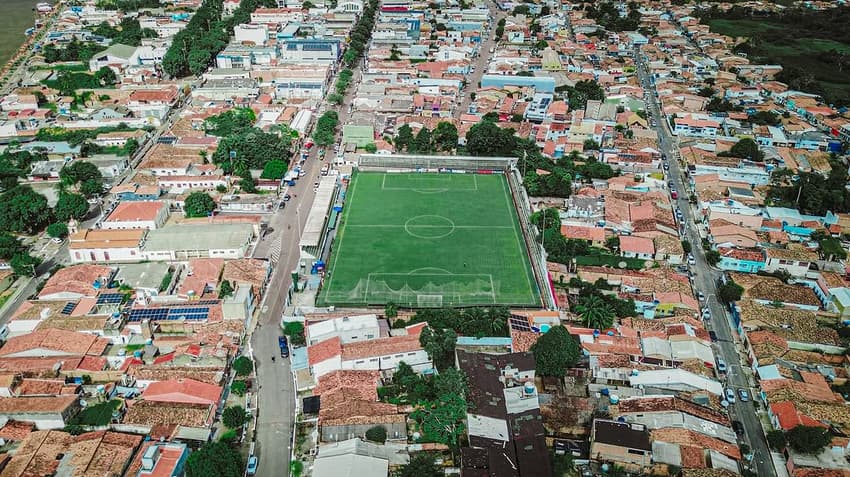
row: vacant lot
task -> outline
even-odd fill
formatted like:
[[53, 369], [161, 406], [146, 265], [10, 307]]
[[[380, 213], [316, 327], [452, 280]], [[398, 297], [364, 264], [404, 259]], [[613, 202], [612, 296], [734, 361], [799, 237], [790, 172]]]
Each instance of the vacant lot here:
[[749, 40], [735, 50], [748, 55], [753, 62], [767, 64], [781, 64], [785, 70], [777, 79], [789, 84], [792, 88], [821, 95], [828, 102], [837, 106], [850, 105], [850, 41], [843, 29], [835, 30], [830, 25], [838, 19], [850, 18], [850, 14], [847, 9], [837, 9], [831, 12], [806, 12], [760, 17], [742, 17], [740, 13], [711, 18], [704, 21], [710, 25], [711, 31], [737, 38], [743, 37]]
[[353, 178], [348, 191], [342, 223], [333, 247], [329, 270], [318, 301], [323, 304], [342, 305], [383, 304], [389, 302], [412, 307], [460, 305], [539, 305], [539, 294], [532, 273], [506, 180], [502, 175], [358, 172]]

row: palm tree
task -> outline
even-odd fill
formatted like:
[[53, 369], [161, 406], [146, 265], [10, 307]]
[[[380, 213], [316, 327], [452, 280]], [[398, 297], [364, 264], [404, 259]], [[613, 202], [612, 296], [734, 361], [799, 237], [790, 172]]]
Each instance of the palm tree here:
[[599, 295], [591, 295], [580, 300], [579, 304], [576, 306], [576, 310], [582, 318], [586, 326], [596, 329], [605, 329], [611, 327], [614, 320], [615, 314], [606, 302]]

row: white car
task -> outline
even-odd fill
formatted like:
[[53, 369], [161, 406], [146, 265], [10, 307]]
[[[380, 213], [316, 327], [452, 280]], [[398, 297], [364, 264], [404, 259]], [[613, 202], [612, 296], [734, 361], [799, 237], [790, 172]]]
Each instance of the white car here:
[[691, 265], [695, 265], [695, 256], [694, 258], [693, 254], [689, 254], [688, 257], [688, 264]]
[[725, 394], [726, 401], [731, 404], [731, 403], [735, 403], [736, 399], [735, 398], [735, 393], [733, 389], [726, 389]]
[[698, 292], [698, 297], [699, 301], [705, 301], [705, 296], [702, 292]]

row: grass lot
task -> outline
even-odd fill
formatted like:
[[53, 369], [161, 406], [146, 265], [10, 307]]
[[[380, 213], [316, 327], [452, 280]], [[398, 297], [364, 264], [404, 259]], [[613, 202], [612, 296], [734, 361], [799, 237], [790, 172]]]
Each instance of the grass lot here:
[[753, 62], [767, 64], [779, 64], [788, 70], [795, 70], [810, 75], [815, 82], [816, 88], [802, 88], [809, 92], [820, 94], [830, 103], [841, 104], [850, 104], [850, 74], [846, 71], [839, 70], [837, 66], [826, 59], [826, 53], [834, 50], [840, 53], [850, 54], [850, 44], [825, 37], [822, 32], [799, 31], [789, 32], [786, 26], [767, 19], [713, 19], [708, 22], [712, 32], [728, 35], [733, 37], [760, 38], [758, 50], [749, 56]]
[[318, 301], [324, 305], [377, 305], [389, 302], [410, 307], [495, 304], [535, 306], [539, 304], [539, 296], [505, 178], [499, 175], [447, 174], [392, 174], [361, 172], [354, 176], [348, 189], [345, 210], [332, 252], [329, 271]]
[[114, 399], [109, 401], [91, 405], [82, 411], [72, 420], [72, 424], [96, 426], [108, 425], [111, 421], [113, 411], [121, 405], [121, 400]]

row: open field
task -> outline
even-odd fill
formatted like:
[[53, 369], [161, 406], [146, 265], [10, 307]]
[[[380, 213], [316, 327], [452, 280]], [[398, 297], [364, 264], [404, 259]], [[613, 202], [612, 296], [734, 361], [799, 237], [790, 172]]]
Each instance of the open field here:
[[[850, 66], [847, 59], [850, 54], [850, 44], [846, 35], [836, 35], [828, 24], [817, 23], [819, 13], [809, 13], [797, 23], [793, 17], [772, 16], [753, 18], [713, 18], [707, 21], [712, 31], [733, 37], [742, 37], [750, 39], [743, 50], [754, 63], [779, 64], [785, 69], [777, 79], [787, 83], [793, 88], [821, 95], [827, 102], [837, 105], [850, 105], [850, 77], [847, 73]], [[832, 15], [849, 16], [842, 9]]]
[[377, 305], [393, 302], [401, 306], [420, 307], [456, 305], [497, 305], [539, 306], [539, 296], [505, 177], [500, 175], [360, 172], [353, 177], [347, 193], [346, 205], [319, 301], [323, 305]]

